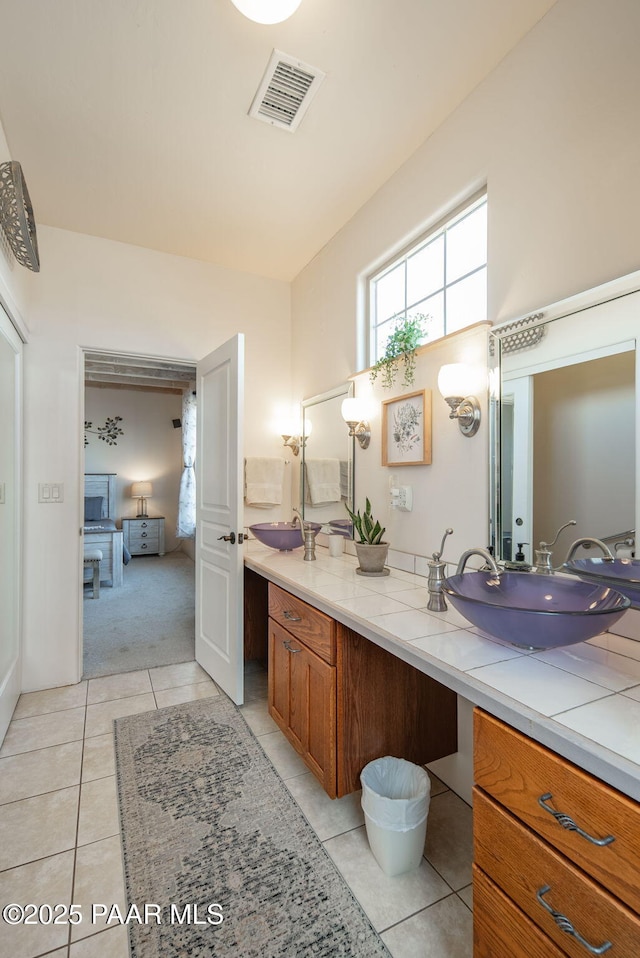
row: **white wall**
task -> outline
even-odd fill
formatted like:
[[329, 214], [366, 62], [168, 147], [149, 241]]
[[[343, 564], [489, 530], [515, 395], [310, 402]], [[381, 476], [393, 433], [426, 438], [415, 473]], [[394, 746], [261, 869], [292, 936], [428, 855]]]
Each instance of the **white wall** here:
[[175, 535], [182, 462], [182, 430], [174, 427], [171, 420], [182, 418], [182, 396], [178, 393], [87, 386], [85, 390], [85, 419], [92, 422], [94, 429], [104, 424], [107, 417], [121, 416], [123, 435], [118, 437], [116, 445], [109, 445], [94, 434], [86, 433], [89, 443], [85, 448], [85, 472], [116, 472], [116, 520], [137, 514], [138, 499], [131, 499], [131, 483], [140, 480], [152, 480], [153, 496], [148, 502], [149, 516], [165, 516], [165, 547], [168, 552], [180, 547], [183, 540], [178, 540]]
[[[640, 128], [637, 121], [640, 66], [636, 43], [640, 32], [640, 4], [635, 0], [560, 0], [518, 46], [295, 279], [292, 289], [294, 391], [302, 398], [331, 387], [365, 365], [361, 329], [364, 299], [362, 278], [394, 250], [399, 249], [485, 183], [488, 187], [489, 277], [489, 318], [493, 323], [515, 317], [638, 268], [637, 224], [640, 220], [640, 191], [636, 189], [640, 164]], [[479, 450], [487, 444], [486, 422], [474, 440], [459, 439], [435, 390], [436, 366], [455, 357], [455, 345], [444, 345], [418, 382], [434, 390], [434, 466], [445, 449], [450, 481], [432, 499], [427, 468], [415, 484], [425, 513], [420, 522], [423, 555], [434, 550], [434, 527], [427, 515], [438, 515], [437, 528], [455, 520], [460, 501], [464, 501], [464, 516], [457, 523], [455, 542], [445, 551], [448, 559], [474, 543], [487, 523], [486, 471]], [[383, 490], [388, 472], [374, 454], [356, 451], [356, 498], [360, 501], [369, 489]], [[391, 532], [392, 546], [411, 549], [418, 535], [415, 522], [406, 521]], [[356, 394], [366, 381], [358, 379]]]
[[[249, 454], [280, 455], [279, 439], [270, 431], [275, 407], [290, 400], [290, 294], [288, 284], [114, 242], [44, 227], [39, 230], [42, 272], [31, 281], [25, 310], [32, 337], [26, 349], [25, 484], [25, 602], [23, 690], [29, 690], [74, 682], [79, 678], [80, 592], [80, 536], [82, 485], [83, 368], [81, 347], [128, 352], [193, 361], [205, 355], [239, 331], [246, 334], [245, 397], [245, 449]], [[64, 482], [64, 504], [40, 505], [37, 501], [37, 483], [47, 481]]]

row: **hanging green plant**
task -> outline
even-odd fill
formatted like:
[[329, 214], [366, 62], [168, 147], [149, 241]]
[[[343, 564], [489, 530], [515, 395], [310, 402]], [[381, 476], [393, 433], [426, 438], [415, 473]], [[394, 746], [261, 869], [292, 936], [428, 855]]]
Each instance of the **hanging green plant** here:
[[425, 326], [430, 317], [424, 314], [417, 313], [410, 316], [398, 317], [395, 321], [395, 326], [387, 341], [384, 354], [372, 367], [370, 373], [370, 380], [373, 384], [380, 374], [382, 388], [390, 388], [394, 385], [400, 364], [403, 364], [403, 386], [412, 386], [415, 380], [416, 350], [426, 334]]

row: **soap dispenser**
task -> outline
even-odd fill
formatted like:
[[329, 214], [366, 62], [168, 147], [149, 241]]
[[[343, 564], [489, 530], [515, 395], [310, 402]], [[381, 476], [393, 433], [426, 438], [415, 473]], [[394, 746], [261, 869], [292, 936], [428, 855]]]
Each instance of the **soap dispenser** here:
[[517, 550], [513, 560], [504, 562], [504, 566], [505, 570], [512, 571], [531, 571], [533, 567], [530, 563], [527, 562], [523, 549], [524, 545], [528, 545], [528, 542], [517, 543]]

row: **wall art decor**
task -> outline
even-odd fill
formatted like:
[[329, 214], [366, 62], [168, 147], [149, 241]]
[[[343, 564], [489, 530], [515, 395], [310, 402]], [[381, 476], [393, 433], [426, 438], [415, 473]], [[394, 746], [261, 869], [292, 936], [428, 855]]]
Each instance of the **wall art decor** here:
[[431, 390], [420, 390], [395, 399], [382, 401], [382, 466], [419, 465], [431, 464]]

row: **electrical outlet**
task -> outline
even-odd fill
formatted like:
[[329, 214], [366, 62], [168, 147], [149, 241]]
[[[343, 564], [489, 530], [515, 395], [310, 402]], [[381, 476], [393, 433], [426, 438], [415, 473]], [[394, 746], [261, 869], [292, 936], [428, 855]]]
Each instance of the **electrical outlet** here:
[[394, 486], [390, 488], [390, 502], [391, 508], [407, 512], [412, 511], [413, 499], [412, 486]]

